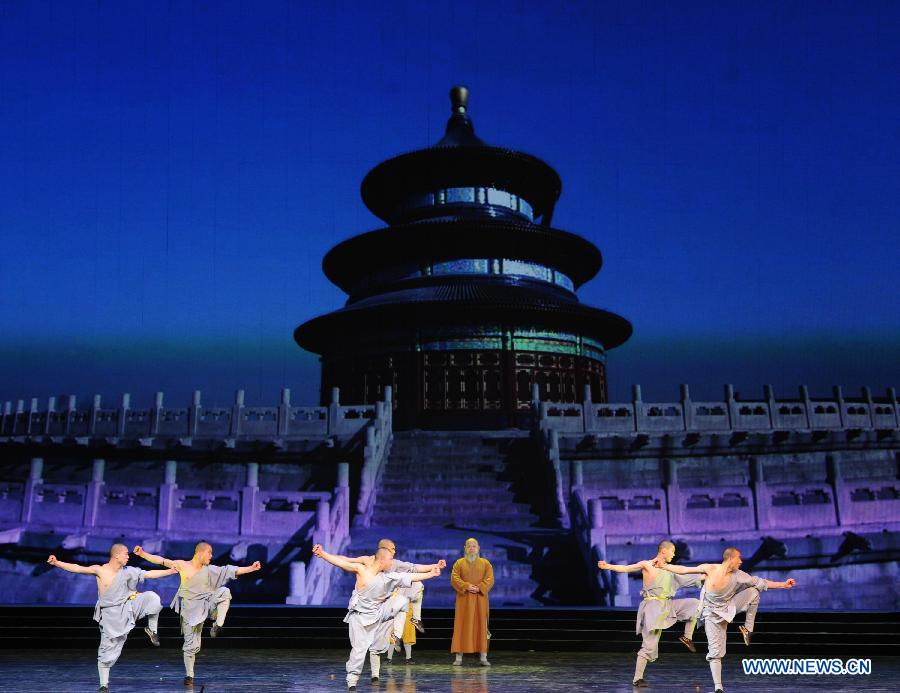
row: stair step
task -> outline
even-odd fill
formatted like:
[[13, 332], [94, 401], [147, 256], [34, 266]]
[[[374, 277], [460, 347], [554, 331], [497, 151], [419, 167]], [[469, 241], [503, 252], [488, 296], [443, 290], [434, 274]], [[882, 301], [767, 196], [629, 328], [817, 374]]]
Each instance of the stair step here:
[[[538, 518], [534, 515], [529, 523], [520, 519], [504, 517], [482, 517], [475, 520], [471, 518], [456, 520], [448, 517], [446, 526], [465, 527], [468, 532], [476, 534], [480, 532], [491, 531], [509, 531], [527, 529], [537, 522]], [[418, 518], [412, 517], [407, 518], [394, 516], [373, 518], [372, 525], [385, 526], [389, 524], [392, 528], [407, 529], [421, 528], [422, 522]]]
[[450, 516], [463, 518], [474, 515], [494, 515], [501, 509], [505, 515], [512, 516], [530, 515], [530, 505], [523, 503], [515, 503], [501, 497], [449, 500], [445, 497], [440, 499], [415, 497], [409, 496], [384, 499], [379, 495], [377, 499], [377, 507], [376, 514], [386, 514], [403, 513], [413, 515], [443, 517]]
[[[437, 491], [432, 479], [423, 479], [417, 476], [405, 476], [398, 478], [388, 478], [383, 475], [380, 489], [386, 490], [416, 488], [420, 486], [427, 490]], [[454, 492], [464, 490], [472, 490], [472, 477], [458, 479], [442, 480], [440, 489], [445, 490], [453, 490]], [[497, 490], [508, 490], [513, 482], [497, 480], [493, 480], [490, 485]]]
[[464, 482], [474, 486], [491, 486], [495, 483], [507, 483], [506, 480], [498, 479], [496, 472], [469, 472], [457, 470], [439, 470], [426, 474], [418, 470], [399, 471], [393, 470], [382, 475], [382, 482], [397, 482], [414, 480], [421, 482], [439, 483], [452, 482]]

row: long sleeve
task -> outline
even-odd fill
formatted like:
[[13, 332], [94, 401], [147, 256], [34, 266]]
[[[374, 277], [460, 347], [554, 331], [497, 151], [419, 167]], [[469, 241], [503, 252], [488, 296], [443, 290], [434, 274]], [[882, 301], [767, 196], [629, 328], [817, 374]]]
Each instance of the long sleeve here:
[[467, 582], [463, 581], [460, 575], [460, 561], [464, 560], [466, 559], [459, 559], [454, 564], [451, 574], [451, 584], [455, 591], [461, 594], [466, 591]]
[[736, 571], [737, 584], [742, 588], [751, 587], [764, 591], [768, 589], [768, 585], [766, 579], [750, 575], [743, 571]]
[[409, 573], [393, 572], [383, 573], [392, 590], [400, 587], [407, 588], [412, 585], [411, 576]]
[[486, 595], [492, 588], [494, 584], [494, 579], [492, 565], [488, 560], [484, 559], [483, 558], [485, 566], [485, 573], [483, 578], [479, 585], [481, 592]]
[[230, 565], [220, 566], [208, 565], [210, 586], [216, 589], [223, 586], [227, 581], [237, 578], [237, 566]]
[[416, 569], [416, 564], [394, 559], [389, 572], [396, 573], [413, 573], [418, 572]]
[[124, 578], [127, 589], [131, 592], [136, 591], [139, 585], [144, 582], [146, 571], [131, 567], [125, 567], [122, 571], [126, 571]]
[[696, 574], [686, 575], [681, 575], [673, 574], [674, 581], [676, 590], [681, 588], [698, 587], [698, 588], [702, 586], [701, 576]]

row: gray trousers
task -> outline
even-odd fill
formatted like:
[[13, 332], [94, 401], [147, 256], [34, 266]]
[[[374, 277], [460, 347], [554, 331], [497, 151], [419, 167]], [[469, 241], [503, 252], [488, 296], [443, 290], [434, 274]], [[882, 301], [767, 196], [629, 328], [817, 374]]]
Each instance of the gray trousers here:
[[[723, 620], [713, 620], [713, 617], [706, 617], [704, 622], [708, 645], [707, 660], [720, 660], [726, 655], [726, 634], [728, 622]], [[756, 588], [745, 588], [734, 597], [733, 602], [736, 608], [736, 613], [746, 612], [745, 627], [752, 632], [759, 603], [760, 593]]]
[[[202, 631], [205, 621], [193, 626], [189, 625], [182, 617], [181, 622], [181, 627], [184, 640], [183, 651], [185, 654], [194, 655], [201, 650]], [[215, 620], [217, 612], [217, 608], [221, 605], [230, 605], [232, 598], [230, 590], [226, 587], [220, 587], [215, 591], [212, 603], [212, 608], [208, 617]]]
[[346, 663], [347, 681], [348, 686], [356, 685], [363, 668], [368, 651], [379, 655], [387, 649], [394, 618], [398, 613], [405, 610], [409, 602], [408, 598], [398, 594], [388, 599], [381, 607], [380, 620], [368, 626], [363, 626], [356, 615], [352, 615], [348, 627], [351, 644], [351, 650], [350, 655]]
[[[412, 618], [418, 621], [421, 620], [421, 613], [424, 590], [424, 584], [420, 581], [412, 583], [410, 588], [401, 588], [397, 590], [398, 594], [408, 599], [412, 610]], [[404, 610], [399, 610], [394, 619], [393, 632], [397, 640], [401, 640], [404, 629], [406, 616]]]
[[[105, 633], [101, 621], [101, 638], [98, 650], [98, 664], [108, 668], [113, 667], [117, 661], [127, 638], [128, 634], [112, 637]], [[162, 608], [160, 598], [154, 591], [141, 592], [131, 601], [135, 622], [143, 617], [161, 613]]]
[[[692, 640], [696, 619], [698, 600], [694, 598], [671, 600], [671, 612], [678, 621], [685, 621], [684, 636]], [[649, 662], [655, 662], [658, 656], [658, 643], [661, 635], [662, 629], [650, 630], [644, 629], [642, 633], [642, 643], [637, 656], [645, 659]]]

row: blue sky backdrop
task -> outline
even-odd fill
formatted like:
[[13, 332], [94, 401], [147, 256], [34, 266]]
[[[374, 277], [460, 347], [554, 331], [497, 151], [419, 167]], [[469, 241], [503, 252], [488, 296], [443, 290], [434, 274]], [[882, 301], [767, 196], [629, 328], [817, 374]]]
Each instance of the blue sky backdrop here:
[[142, 405], [159, 389], [181, 404], [199, 387], [209, 402], [225, 403], [243, 386], [250, 402], [274, 402], [281, 386], [291, 387], [297, 403], [317, 400], [318, 363], [291, 341], [295, 325], [342, 304], [345, 296], [321, 274], [321, 256], [342, 239], [381, 225], [359, 201], [359, 181], [380, 160], [439, 140], [449, 113], [448, 88], [457, 82], [470, 86], [470, 113], [483, 140], [536, 154], [558, 169], [564, 183], [553, 225], [584, 235], [600, 247], [606, 262], [600, 275], [580, 291], [582, 301], [623, 314], [634, 323], [635, 337], [608, 357], [612, 399], [628, 398], [630, 383], [641, 382], [647, 399], [673, 399], [679, 382], [691, 383], [695, 398], [718, 397], [725, 381], [749, 397], [771, 382], [779, 394], [793, 395], [801, 382], [823, 395], [836, 383], [855, 393], [861, 385], [900, 386], [900, 293], [898, 283], [900, 211], [900, 4], [892, 2], [546, 2], [366, 3], [228, 2], [65, 2], [5, 0], [0, 8], [0, 399], [129, 392]]

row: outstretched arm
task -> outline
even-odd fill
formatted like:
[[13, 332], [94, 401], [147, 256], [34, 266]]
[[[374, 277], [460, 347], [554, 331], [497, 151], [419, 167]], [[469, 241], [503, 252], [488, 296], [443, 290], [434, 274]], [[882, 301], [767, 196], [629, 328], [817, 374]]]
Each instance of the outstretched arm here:
[[433, 564], [416, 564], [415, 567], [416, 572], [429, 572], [436, 568], [439, 570], [446, 568], [446, 562], [443, 558], [437, 562]]
[[649, 561], [641, 561], [637, 563], [626, 565], [621, 565], [611, 564], [602, 560], [597, 563], [599, 569], [604, 570], [608, 570], [619, 573], [628, 573], [646, 569], [649, 565]]
[[767, 587], [770, 589], [775, 588], [791, 589], [795, 586], [796, 582], [793, 578], [789, 578], [785, 581], [781, 582], [766, 580]]
[[314, 555], [348, 572], [354, 573], [358, 573], [363, 563], [355, 563], [343, 556], [328, 554], [320, 544], [316, 544], [312, 550]]
[[436, 564], [428, 570], [409, 574], [410, 582], [420, 582], [440, 575], [441, 571]]
[[178, 566], [176, 564], [182, 563], [182, 561], [174, 560], [155, 555], [144, 551], [141, 546], [134, 546], [132, 553], [153, 564], [166, 566], [166, 568], [178, 570]]
[[699, 573], [708, 574], [712, 568], [711, 564], [703, 564], [691, 567], [667, 564], [657, 566], [661, 569], [680, 575], [686, 575]]
[[255, 561], [252, 565], [244, 567], [238, 567], [236, 571], [236, 575], [239, 576], [243, 575], [257, 571], [261, 569], [261, 561]]
[[55, 555], [50, 555], [47, 560], [47, 563], [54, 567], [56, 567], [72, 573], [82, 574], [97, 575], [99, 566], [95, 565], [87, 566], [83, 566], [76, 564], [63, 562], [58, 560]]
[[144, 571], [144, 579], [154, 579], [166, 577], [177, 573], [178, 571], [173, 568], [162, 570], [156, 570]]

